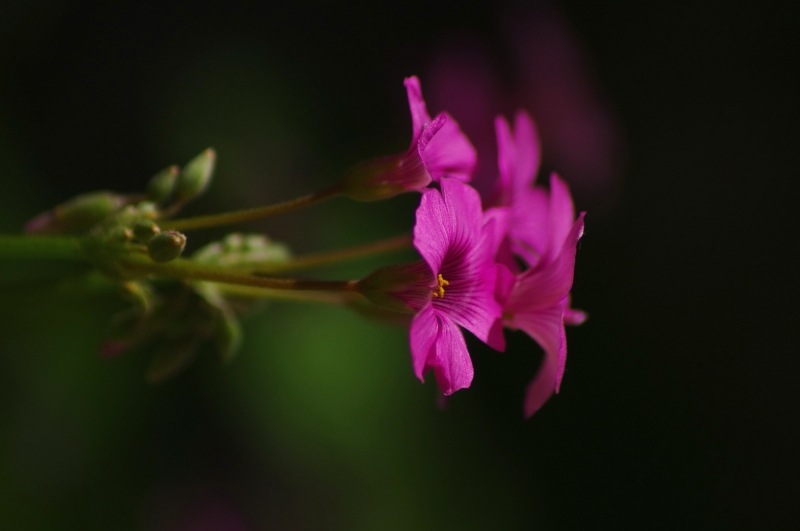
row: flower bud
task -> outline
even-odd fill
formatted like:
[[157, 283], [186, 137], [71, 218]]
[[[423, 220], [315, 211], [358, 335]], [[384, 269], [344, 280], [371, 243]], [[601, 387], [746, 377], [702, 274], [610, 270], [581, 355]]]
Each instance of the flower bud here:
[[151, 220], [144, 219], [136, 222], [133, 227], [133, 233], [136, 239], [140, 242], [146, 244], [161, 232], [160, 228], [156, 223]]
[[80, 195], [56, 207], [51, 211], [38, 216], [26, 224], [24, 231], [30, 233], [70, 233], [75, 234], [85, 232], [104, 219], [118, 211], [126, 202], [126, 197], [111, 192], [101, 191]]
[[414, 313], [424, 306], [430, 299], [432, 295], [431, 285], [436, 283], [429, 266], [422, 260], [411, 263], [388, 266], [377, 269], [357, 284], [357, 291], [378, 307], [386, 310], [403, 313]]
[[140, 201], [135, 207], [135, 211], [146, 219], [154, 219], [158, 217], [159, 213], [158, 209], [156, 204], [151, 201]]
[[172, 165], [159, 172], [151, 178], [147, 185], [146, 190], [147, 195], [152, 202], [160, 203], [164, 202], [172, 193], [175, 187], [180, 171], [179, 166]]
[[175, 231], [166, 231], [154, 236], [147, 244], [148, 253], [154, 262], [161, 263], [165, 263], [173, 260], [179, 257], [185, 248], [186, 242], [186, 237], [182, 233]]
[[118, 244], [128, 242], [133, 239], [134, 235], [132, 230], [124, 226], [118, 225], [112, 227], [105, 235], [106, 240]]
[[189, 162], [182, 170], [179, 175], [176, 190], [176, 202], [183, 203], [189, 201], [201, 195], [210, 183], [215, 165], [216, 153], [212, 148], [208, 148]]

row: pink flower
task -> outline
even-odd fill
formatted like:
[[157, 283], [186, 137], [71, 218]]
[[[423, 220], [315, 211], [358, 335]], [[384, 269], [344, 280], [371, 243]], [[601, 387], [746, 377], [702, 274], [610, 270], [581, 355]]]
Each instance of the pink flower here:
[[498, 116], [495, 121], [497, 139], [499, 175], [491, 203], [509, 208], [510, 219], [508, 236], [511, 249], [515, 255], [520, 256], [530, 266], [537, 262], [543, 251], [543, 244], [549, 240], [550, 230], [547, 214], [547, 194], [545, 190], [533, 187], [539, 168], [541, 157], [541, 150], [534, 122], [525, 111], [517, 111], [513, 132], [504, 117]]
[[460, 129], [456, 121], [448, 113], [441, 113], [432, 120], [422, 97], [419, 79], [413, 75], [405, 80], [412, 121], [412, 142], [407, 152], [364, 162], [349, 170], [342, 183], [342, 192], [354, 199], [368, 201], [383, 199], [408, 191], [422, 191], [433, 181], [448, 177], [465, 182], [470, 180], [476, 164], [476, 152], [469, 140]]
[[440, 389], [446, 396], [471, 384], [473, 369], [460, 325], [485, 342], [494, 321], [500, 317], [500, 307], [494, 298], [495, 276], [493, 261], [497, 248], [494, 236], [498, 219], [494, 216], [484, 216], [481, 210], [480, 199], [476, 191], [467, 185], [452, 179], [441, 179], [441, 191], [432, 188], [424, 192], [417, 213], [417, 220], [414, 230], [414, 244], [432, 272], [427, 298], [413, 319], [410, 330], [410, 346], [415, 373], [421, 381], [427, 369], [433, 369]]
[[505, 341], [502, 331], [503, 327], [522, 330], [539, 343], [545, 353], [542, 365], [527, 390], [524, 405], [525, 416], [530, 417], [559, 389], [565, 366], [567, 350], [564, 324], [580, 324], [586, 317], [584, 312], [569, 309], [569, 293], [572, 287], [577, 243], [583, 233], [584, 223], [584, 212], [575, 222], [572, 201], [566, 186], [557, 176], [552, 175], [550, 193], [541, 191], [546, 200], [542, 216], [545, 220], [540, 246], [542, 250], [534, 266], [515, 276], [504, 264], [497, 264], [496, 296], [503, 309], [503, 317], [495, 322], [487, 342], [492, 347], [501, 351], [505, 349]]
[[[469, 182], [475, 168], [477, 159], [476, 152], [469, 140], [459, 127], [457, 122], [446, 112], [440, 114], [432, 121], [426, 107], [422, 94], [419, 80], [415, 75], [405, 79], [404, 83], [406, 87], [412, 118], [412, 143], [409, 152], [413, 151], [414, 145], [419, 144], [416, 153], [421, 159], [425, 169], [433, 181], [438, 181], [443, 177], [449, 177], [465, 182]], [[423, 134], [443, 117], [445, 120], [436, 132], [429, 135]]]
[[[566, 343], [565, 324], [580, 324], [587, 318], [584, 312], [570, 308], [570, 292], [572, 284], [577, 243], [583, 232], [583, 213], [576, 222], [572, 199], [566, 184], [555, 174], [551, 175], [549, 191], [533, 185], [539, 168], [541, 151], [534, 123], [527, 113], [521, 111], [516, 114], [513, 132], [503, 117], [496, 118], [499, 175], [494, 202], [509, 209], [509, 228], [505, 242], [498, 256], [496, 296], [503, 309], [503, 317], [494, 324], [488, 342], [494, 349], [505, 350], [503, 327], [522, 330], [539, 343], [545, 353], [541, 367], [527, 390], [524, 405], [525, 416], [530, 417], [559, 389], [566, 361]], [[529, 268], [521, 273], [513, 255], [521, 257]]]

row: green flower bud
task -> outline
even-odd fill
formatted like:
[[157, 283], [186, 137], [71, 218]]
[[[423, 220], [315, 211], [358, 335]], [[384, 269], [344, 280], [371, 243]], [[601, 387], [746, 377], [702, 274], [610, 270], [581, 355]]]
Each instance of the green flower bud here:
[[180, 171], [179, 166], [172, 165], [159, 172], [151, 178], [147, 185], [146, 191], [147, 195], [153, 202], [160, 203], [164, 202], [172, 193], [175, 187]]
[[161, 232], [160, 228], [156, 223], [151, 220], [143, 219], [145, 220], [140, 220], [134, 224], [133, 233], [136, 239], [140, 242], [146, 244]]
[[154, 219], [158, 217], [159, 212], [156, 204], [150, 201], [142, 201], [137, 204], [135, 208], [137, 213], [142, 215], [147, 219]]
[[147, 244], [148, 253], [154, 262], [161, 263], [165, 263], [173, 260], [179, 257], [185, 248], [186, 242], [186, 236], [176, 231], [166, 231], [154, 236]]
[[64, 233], [77, 234], [85, 232], [101, 221], [118, 211], [126, 202], [126, 197], [111, 192], [100, 191], [81, 195], [74, 198], [54, 208], [52, 212], [43, 214], [32, 220], [25, 226], [25, 231], [29, 233]]
[[216, 153], [212, 148], [208, 148], [188, 163], [180, 173], [177, 184], [176, 193], [176, 202], [181, 203], [189, 201], [201, 195], [210, 184], [215, 165]]
[[134, 235], [133, 231], [130, 228], [122, 226], [115, 226], [109, 230], [106, 237], [108, 241], [116, 243], [122, 243], [127, 242], [133, 239]]

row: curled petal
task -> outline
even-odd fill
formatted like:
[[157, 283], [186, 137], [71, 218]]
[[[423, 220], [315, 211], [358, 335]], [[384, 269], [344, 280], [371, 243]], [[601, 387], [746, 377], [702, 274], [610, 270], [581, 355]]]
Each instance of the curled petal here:
[[541, 408], [554, 393], [556, 381], [557, 369], [553, 361], [549, 356], [545, 356], [537, 373], [529, 385], [526, 390], [523, 406], [525, 418], [529, 418]]
[[417, 142], [426, 124], [430, 123], [431, 119], [428, 113], [425, 102], [422, 96], [420, 82], [417, 76], [410, 76], [403, 81], [407, 91], [408, 100], [412, 118], [412, 146]]
[[574, 222], [575, 217], [575, 213], [573, 201], [567, 185], [557, 174], [553, 173], [550, 178], [549, 218], [550, 234], [550, 247], [555, 253], [564, 244]]
[[526, 393], [525, 408], [525, 414], [529, 417], [543, 405], [552, 394], [558, 393], [565, 366], [567, 350], [563, 318], [565, 306], [565, 300], [557, 304], [545, 309], [517, 314], [513, 318], [512, 322], [513, 326], [524, 331], [530, 336], [543, 348], [545, 355], [541, 366]]
[[437, 181], [444, 177], [449, 177], [467, 183], [471, 178], [475, 168], [477, 160], [476, 151], [467, 137], [461, 130], [457, 122], [448, 113], [442, 113], [435, 118], [431, 125], [441, 118], [444, 121], [436, 135], [426, 142], [424, 153], [421, 152], [425, 165], [433, 180]]
[[542, 268], [533, 268], [520, 275], [516, 286], [510, 297], [506, 308], [509, 312], [514, 313], [543, 309], [557, 304], [567, 296], [572, 286], [577, 242], [583, 232], [584, 222], [584, 213], [582, 213], [572, 227], [557, 258]]

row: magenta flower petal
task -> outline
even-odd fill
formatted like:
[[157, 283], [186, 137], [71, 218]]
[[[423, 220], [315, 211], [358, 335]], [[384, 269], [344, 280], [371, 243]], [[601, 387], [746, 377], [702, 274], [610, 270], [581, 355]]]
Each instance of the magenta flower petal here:
[[447, 260], [441, 271], [442, 275], [450, 284], [443, 298], [437, 298], [433, 300], [434, 307], [441, 313], [446, 315], [456, 323], [464, 327], [485, 343], [488, 339], [488, 335], [493, 323], [501, 314], [501, 309], [494, 297], [495, 273], [490, 264], [485, 264], [489, 267], [474, 267], [480, 264], [467, 267]]
[[550, 178], [549, 216], [550, 222], [550, 241], [549, 248], [556, 252], [564, 243], [572, 227], [575, 217], [575, 211], [571, 195], [566, 184], [557, 174], [553, 173]]
[[546, 250], [550, 241], [549, 198], [547, 191], [538, 187], [518, 191], [514, 197], [510, 209], [509, 239], [513, 252], [520, 257], [530, 266], [535, 265]]
[[559, 303], [562, 299], [566, 298], [572, 286], [577, 242], [583, 233], [584, 223], [584, 212], [573, 225], [557, 258], [544, 267], [538, 267], [530, 269], [521, 274], [516, 286], [507, 303], [505, 310], [513, 314], [523, 311], [531, 311], [544, 309]]
[[477, 336], [483, 341], [487, 340], [492, 323], [500, 315], [500, 308], [493, 296], [495, 277], [493, 258], [497, 248], [494, 237], [495, 225], [500, 220], [492, 216], [488, 223], [482, 226], [482, 215], [479, 196], [473, 188], [453, 179], [442, 179], [441, 184], [442, 191], [431, 189], [426, 191], [417, 212], [417, 223], [414, 230], [414, 244], [435, 273], [449, 283], [445, 296], [433, 300], [434, 307]]
[[414, 372], [418, 379], [424, 382], [424, 374], [430, 366], [428, 362], [431, 355], [431, 351], [438, 335], [439, 328], [435, 311], [433, 309], [432, 305], [428, 304], [417, 313], [412, 320], [410, 328], [410, 347]]
[[529, 335], [541, 345], [544, 351], [544, 357], [538, 372], [527, 389], [524, 405], [525, 416], [530, 417], [555, 393], [559, 391], [560, 385], [566, 363], [566, 337], [563, 321], [564, 304], [558, 304], [547, 309], [518, 316], [515, 321], [518, 327]]
[[461, 130], [457, 122], [450, 115], [445, 113], [447, 120], [438, 132], [427, 144], [423, 157], [426, 168], [434, 181], [447, 177], [459, 180], [467, 183], [471, 178], [477, 162], [477, 153], [469, 140]]
[[[495, 300], [499, 303], [501, 307], [505, 307], [508, 299], [513, 290], [516, 280], [516, 275], [509, 270], [509, 268], [499, 262], [496, 266]], [[493, 324], [486, 342], [490, 347], [501, 352], [505, 350], [506, 344], [503, 331], [504, 325], [502, 318], [498, 318]]]
[[568, 309], [570, 299], [569, 292], [572, 286], [577, 243], [583, 232], [584, 222], [583, 212], [570, 229], [557, 256], [552, 260], [543, 258], [537, 265], [517, 276], [507, 300], [502, 299], [508, 282], [499, 266], [498, 285], [503, 284], [502, 288], [496, 288], [496, 293], [503, 307], [505, 326], [523, 330], [544, 348], [545, 356], [540, 369], [527, 391], [525, 403], [525, 415], [530, 416], [541, 407], [554, 392], [558, 392], [566, 361], [566, 338], [564, 327], [566, 320], [581, 320], [582, 312]]
[[441, 190], [433, 188], [424, 191], [417, 213], [417, 222], [414, 229], [414, 244], [430, 268], [434, 279], [429, 288], [427, 303], [413, 319], [410, 334], [412, 357], [415, 372], [420, 379], [426, 370], [433, 368], [442, 393], [449, 394], [470, 384], [473, 370], [459, 325], [467, 329], [483, 341], [487, 341], [493, 324], [500, 316], [500, 307], [494, 296], [496, 273], [493, 259], [497, 251], [496, 234], [501, 231], [507, 220], [507, 212], [501, 210], [484, 216], [477, 191], [456, 179], [445, 178], [440, 181]]
[[554, 393], [557, 369], [555, 367], [552, 360], [549, 356], [545, 355], [538, 371], [536, 375], [526, 389], [523, 405], [524, 414], [527, 419], [533, 416], [549, 399]]
[[534, 122], [527, 112], [520, 110], [515, 115], [514, 133], [515, 155], [514, 174], [512, 178], [512, 184], [514, 191], [530, 188], [534, 183], [539, 169], [541, 158], [541, 149], [538, 134]]
[[438, 315], [432, 305], [428, 305], [416, 315], [412, 321], [410, 332], [412, 357], [412, 362], [416, 376], [423, 382], [424, 373], [433, 368], [439, 388], [443, 394], [448, 395], [460, 389], [469, 387], [473, 377], [473, 368], [463, 336], [457, 325], [450, 320]]
[[471, 178], [477, 161], [476, 151], [453, 117], [446, 113], [441, 113], [432, 122], [423, 98], [419, 79], [415, 75], [404, 80], [412, 118], [412, 149], [416, 144], [425, 168], [435, 182], [444, 177], [450, 177], [467, 183]]
[[442, 192], [433, 188], [424, 190], [420, 205], [417, 210], [414, 231], [414, 245], [435, 273], [439, 273], [447, 253], [459, 252], [462, 247], [475, 247], [480, 239], [482, 218], [480, 198], [475, 190], [454, 180], [443, 179], [441, 183]]
[[515, 196], [521, 192], [531, 188], [538, 172], [541, 158], [541, 152], [538, 135], [533, 120], [525, 111], [519, 110], [515, 117], [515, 123], [513, 133], [505, 117], [499, 115], [495, 120], [495, 125], [497, 140], [499, 178], [497, 188], [497, 202], [502, 205], [508, 205], [513, 204]]
[[431, 122], [430, 116], [427, 110], [426, 104], [422, 96], [420, 82], [417, 76], [412, 76], [404, 79], [404, 84], [407, 90], [407, 95], [412, 118], [412, 145], [414, 145], [420, 137], [425, 125]]
[[495, 126], [497, 141], [497, 149], [499, 172], [497, 184], [499, 195], [497, 202], [502, 205], [508, 205], [511, 197], [511, 190], [516, 160], [516, 147], [513, 140], [513, 136], [508, 122], [505, 117], [500, 115], [495, 118]]
[[438, 386], [444, 395], [449, 395], [460, 389], [469, 387], [472, 381], [474, 373], [473, 367], [462, 332], [454, 322], [445, 318], [437, 318], [438, 330], [437, 340], [434, 344], [433, 355], [429, 362], [434, 371]]
[[582, 310], [570, 308], [569, 307], [565, 310], [564, 319], [565, 324], [572, 326], [578, 326], [584, 323], [588, 318], [588, 314]]

